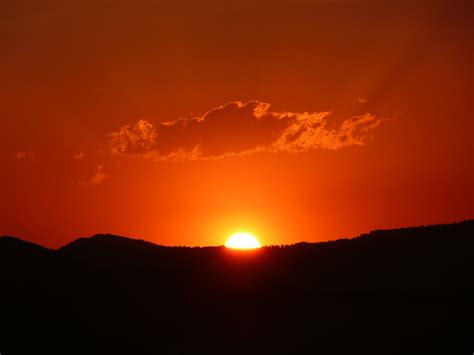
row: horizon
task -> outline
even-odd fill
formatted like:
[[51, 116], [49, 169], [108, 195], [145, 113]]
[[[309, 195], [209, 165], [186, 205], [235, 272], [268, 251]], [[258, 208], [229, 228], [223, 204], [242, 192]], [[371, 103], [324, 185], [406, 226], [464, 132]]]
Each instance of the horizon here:
[[351, 240], [367, 236], [374, 233], [393, 231], [401, 231], [436, 227], [451, 226], [473, 222], [474, 222], [474, 219], [466, 219], [458, 221], [425, 225], [417, 225], [383, 229], [376, 229], [368, 231], [352, 236], [347, 236], [334, 239], [330, 239], [312, 242], [303, 240], [289, 244], [263, 244], [257, 248], [245, 249], [237, 249], [228, 247], [224, 244], [208, 245], [169, 245], [161, 244], [141, 238], [138, 236], [128, 236], [109, 233], [98, 233], [87, 236], [79, 236], [74, 238], [62, 245], [52, 247], [32, 242], [19, 236], [7, 235], [0, 235], [0, 238], [11, 238], [36, 245], [51, 250], [58, 250], [67, 246], [79, 240], [91, 239], [98, 237], [115, 237], [130, 240], [142, 242], [156, 246], [168, 248], [222, 248], [233, 249], [241, 252], [245, 252], [274, 247], [288, 247], [295, 246], [299, 244], [321, 244], [335, 242], [345, 240]]

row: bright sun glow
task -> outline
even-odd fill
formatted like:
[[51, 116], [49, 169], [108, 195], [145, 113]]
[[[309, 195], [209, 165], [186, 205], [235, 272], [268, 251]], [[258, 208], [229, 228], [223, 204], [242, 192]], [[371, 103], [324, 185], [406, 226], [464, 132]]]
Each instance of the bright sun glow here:
[[258, 240], [254, 235], [247, 233], [237, 233], [233, 235], [226, 241], [226, 242], [225, 246], [229, 248], [240, 249], [251, 249], [260, 248], [261, 246], [260, 242]]

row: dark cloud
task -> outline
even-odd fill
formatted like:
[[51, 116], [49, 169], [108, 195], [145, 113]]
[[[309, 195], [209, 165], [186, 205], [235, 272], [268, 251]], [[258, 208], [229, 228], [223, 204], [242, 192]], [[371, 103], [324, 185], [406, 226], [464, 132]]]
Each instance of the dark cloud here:
[[311, 113], [275, 112], [270, 111], [270, 104], [257, 101], [251, 101], [245, 104], [241, 102], [231, 102], [211, 110], [200, 117], [184, 118], [155, 125], [145, 120], [140, 120], [134, 125], [127, 125], [114, 132], [107, 135], [110, 152], [114, 154], [146, 157], [158, 160], [181, 160], [216, 159], [231, 155], [247, 154], [260, 151], [297, 153], [319, 148], [335, 150], [347, 146], [364, 144], [371, 131], [383, 120], [368, 113], [346, 119], [336, 129], [330, 129], [327, 124], [331, 115], [329, 111]]

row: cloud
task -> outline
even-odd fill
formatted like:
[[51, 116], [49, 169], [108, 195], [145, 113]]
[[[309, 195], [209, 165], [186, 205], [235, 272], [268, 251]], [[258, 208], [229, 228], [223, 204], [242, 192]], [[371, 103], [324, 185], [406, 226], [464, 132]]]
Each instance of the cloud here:
[[31, 159], [39, 157], [37, 155], [34, 151], [19, 151], [15, 153], [15, 158], [18, 159]]
[[229, 103], [211, 110], [201, 117], [184, 118], [155, 125], [145, 120], [140, 120], [134, 125], [125, 125], [118, 130], [107, 135], [109, 151], [113, 154], [125, 156], [137, 156], [162, 161], [170, 160], [181, 161], [203, 159], [216, 159], [231, 155], [248, 154], [261, 151], [301, 153], [313, 149], [325, 149], [336, 150], [346, 146], [363, 145], [370, 136], [370, 132], [384, 120], [368, 113], [346, 119], [337, 128], [328, 128], [328, 122], [333, 112], [328, 111], [311, 113], [277, 112], [270, 111], [270, 104], [254, 100], [244, 104], [238, 101]]
[[98, 165], [95, 174], [88, 180], [83, 180], [78, 183], [81, 185], [98, 185], [102, 183], [105, 179], [109, 178], [109, 175], [105, 174], [103, 171], [103, 165]]
[[153, 125], [145, 120], [140, 120], [132, 127], [128, 125], [122, 127], [119, 131], [108, 134], [109, 140], [109, 146], [112, 153], [119, 154], [142, 154], [148, 151], [152, 151], [156, 143], [157, 132]]
[[81, 159], [85, 157], [85, 153], [81, 152], [77, 152], [79, 153], [74, 154], [74, 158], [77, 159]]

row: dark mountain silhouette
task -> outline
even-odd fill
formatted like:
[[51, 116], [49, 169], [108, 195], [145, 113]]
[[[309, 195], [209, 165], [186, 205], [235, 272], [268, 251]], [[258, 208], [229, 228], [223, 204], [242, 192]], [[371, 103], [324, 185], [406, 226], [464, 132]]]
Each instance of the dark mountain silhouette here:
[[322, 243], [300, 243], [289, 246], [269, 246], [259, 250], [242, 252], [219, 247], [192, 248], [159, 246], [148, 242], [110, 235], [101, 235], [79, 239], [57, 250], [52, 250], [11, 237], [0, 237], [0, 354], [11, 354], [343, 354], [352, 353], [394, 354], [473, 353], [474, 346], [474, 220], [454, 224], [376, 231], [355, 238]]

